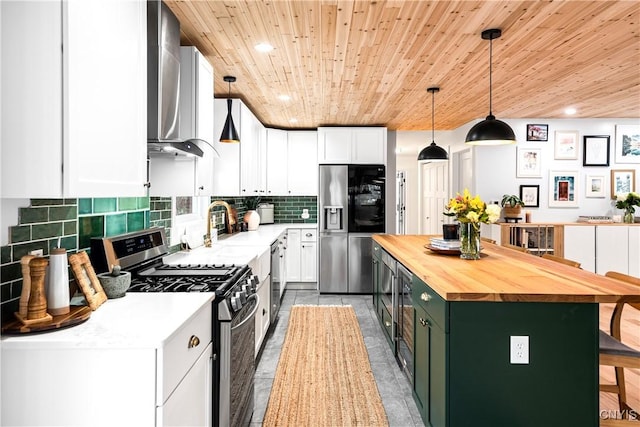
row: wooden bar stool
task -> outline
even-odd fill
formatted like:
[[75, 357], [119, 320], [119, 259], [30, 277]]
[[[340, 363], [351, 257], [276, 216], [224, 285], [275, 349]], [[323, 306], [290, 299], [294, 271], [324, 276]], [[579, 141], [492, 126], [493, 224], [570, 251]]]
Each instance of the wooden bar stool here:
[[515, 250], [525, 253], [530, 254], [530, 251], [526, 248], [519, 246], [514, 245], [506, 243], [502, 245], [504, 247]]
[[557, 262], [574, 267], [579, 268], [581, 268], [581, 263], [571, 260], [554, 255], [548, 254], [546, 253], [542, 255], [542, 258], [548, 259]]
[[[622, 312], [625, 305], [640, 311], [640, 303], [622, 301], [617, 303], [613, 311], [610, 324], [611, 329], [609, 333], [599, 329], [599, 365], [613, 366], [615, 370], [616, 384], [600, 384], [600, 391], [617, 394], [620, 411], [628, 418], [629, 412], [633, 410], [627, 402], [624, 372], [624, 368], [640, 369], [640, 351], [625, 344], [621, 336], [621, 326]], [[626, 274], [609, 271], [605, 276], [640, 287], [640, 279]], [[636, 421], [610, 419], [612, 420], [601, 420], [600, 426], [616, 426], [621, 425], [640, 426], [640, 422]]]

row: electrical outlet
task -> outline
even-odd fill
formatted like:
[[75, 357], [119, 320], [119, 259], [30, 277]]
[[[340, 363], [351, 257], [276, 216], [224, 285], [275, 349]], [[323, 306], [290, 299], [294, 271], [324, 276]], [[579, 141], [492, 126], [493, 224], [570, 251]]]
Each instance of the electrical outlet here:
[[37, 249], [29, 252], [29, 255], [37, 256], [41, 257], [45, 255], [44, 254], [43, 249]]
[[510, 336], [510, 364], [529, 364], [529, 336]]

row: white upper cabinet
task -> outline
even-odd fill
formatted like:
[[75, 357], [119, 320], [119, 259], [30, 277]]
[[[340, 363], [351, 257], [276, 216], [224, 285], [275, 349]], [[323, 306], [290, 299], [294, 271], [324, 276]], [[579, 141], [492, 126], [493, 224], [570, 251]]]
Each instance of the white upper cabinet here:
[[287, 195], [314, 196], [318, 196], [318, 176], [319, 172], [317, 143], [318, 143], [317, 131], [288, 131], [288, 163], [287, 167], [288, 175], [288, 190]]
[[288, 148], [288, 132], [283, 130], [273, 129], [267, 129], [267, 196], [280, 196], [285, 195], [289, 192], [288, 185], [289, 180], [288, 171], [288, 164], [298, 162], [297, 158], [292, 157], [289, 163]]
[[214, 136], [214, 73], [213, 68], [203, 55], [194, 47], [181, 47], [180, 102], [180, 131], [181, 139], [189, 139], [196, 138], [206, 142], [198, 142], [198, 146], [203, 150], [203, 156], [196, 159], [195, 163], [196, 169], [195, 173], [194, 194], [198, 196], [213, 195], [213, 178], [214, 152], [212, 148]]
[[204, 153], [202, 157], [188, 157], [183, 155], [151, 154], [149, 164], [149, 179], [150, 185], [149, 194], [153, 196], [186, 196], [190, 195], [199, 196], [213, 195], [213, 173], [215, 154], [213, 150], [214, 128], [213, 68], [200, 52], [194, 47], [180, 47], [180, 138], [184, 140], [196, 138], [206, 142], [196, 142]]
[[241, 104], [240, 115], [240, 151], [241, 181], [240, 196], [265, 196], [267, 191], [266, 184], [266, 129], [245, 104]]
[[[214, 158], [214, 167], [213, 172], [214, 176], [213, 189], [213, 194], [217, 196], [240, 196], [240, 145], [245, 142], [242, 133], [240, 133], [241, 143], [220, 143], [219, 139], [223, 129], [227, 115], [227, 99], [214, 99], [214, 139], [213, 144], [219, 154], [220, 158]], [[232, 115], [236, 129], [240, 132], [240, 102], [237, 98], [232, 101]]]
[[317, 135], [317, 131], [289, 131], [274, 129], [267, 129], [267, 196], [310, 196], [317, 195], [318, 189]]
[[214, 129], [215, 147], [221, 157], [214, 159], [214, 189], [213, 194], [219, 196], [264, 196], [266, 192], [266, 150], [266, 130], [245, 104], [237, 99], [232, 99], [232, 115], [235, 127], [239, 134], [240, 143], [220, 143], [219, 139], [225, 123], [227, 114], [227, 99], [215, 99]]
[[[2, 197], [40, 197], [139, 196], [146, 194], [146, 131], [147, 111], [146, 88], [146, 3], [135, 1], [95, 1], [70, 0], [66, 1], [18, 2], [1, 2], [2, 126]], [[118, 23], [118, 30], [114, 32], [114, 22]]]
[[318, 162], [321, 164], [386, 164], [386, 133], [387, 131], [385, 127], [318, 127]]

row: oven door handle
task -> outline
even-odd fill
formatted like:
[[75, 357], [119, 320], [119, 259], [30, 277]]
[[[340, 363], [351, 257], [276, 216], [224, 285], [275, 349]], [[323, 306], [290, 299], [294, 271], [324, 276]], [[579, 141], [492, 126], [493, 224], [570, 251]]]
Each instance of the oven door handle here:
[[251, 314], [246, 317], [241, 323], [231, 328], [231, 332], [232, 331], [241, 327], [251, 319], [253, 318], [258, 309], [260, 301], [259, 300], [259, 296], [256, 294], [252, 294], [248, 299], [248, 300], [255, 299], [256, 301], [256, 305], [253, 310]]

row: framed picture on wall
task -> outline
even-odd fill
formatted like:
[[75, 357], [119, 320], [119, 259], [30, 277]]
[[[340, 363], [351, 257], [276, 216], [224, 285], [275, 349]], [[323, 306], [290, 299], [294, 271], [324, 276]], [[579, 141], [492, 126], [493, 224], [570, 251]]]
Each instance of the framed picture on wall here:
[[603, 136], [584, 136], [583, 157], [583, 166], [609, 166], [610, 139], [609, 135]]
[[517, 147], [516, 172], [516, 177], [541, 177], [541, 158], [542, 150], [539, 148]]
[[586, 175], [586, 189], [585, 196], [588, 198], [605, 198], [605, 175]]
[[549, 189], [549, 207], [578, 207], [578, 171], [550, 171]]
[[635, 170], [611, 170], [611, 199], [616, 199], [617, 194], [622, 193], [635, 192]]
[[615, 149], [616, 153], [615, 155], [616, 163], [640, 163], [640, 125], [616, 125], [616, 145]]
[[573, 160], [578, 158], [577, 151], [578, 153], [578, 145], [579, 131], [555, 131], [554, 154], [554, 159], [561, 160]]
[[521, 200], [525, 203], [525, 207], [539, 207], [539, 193], [540, 185], [520, 185], [520, 192], [519, 196]]
[[527, 141], [548, 141], [548, 125], [544, 124], [527, 124]]

